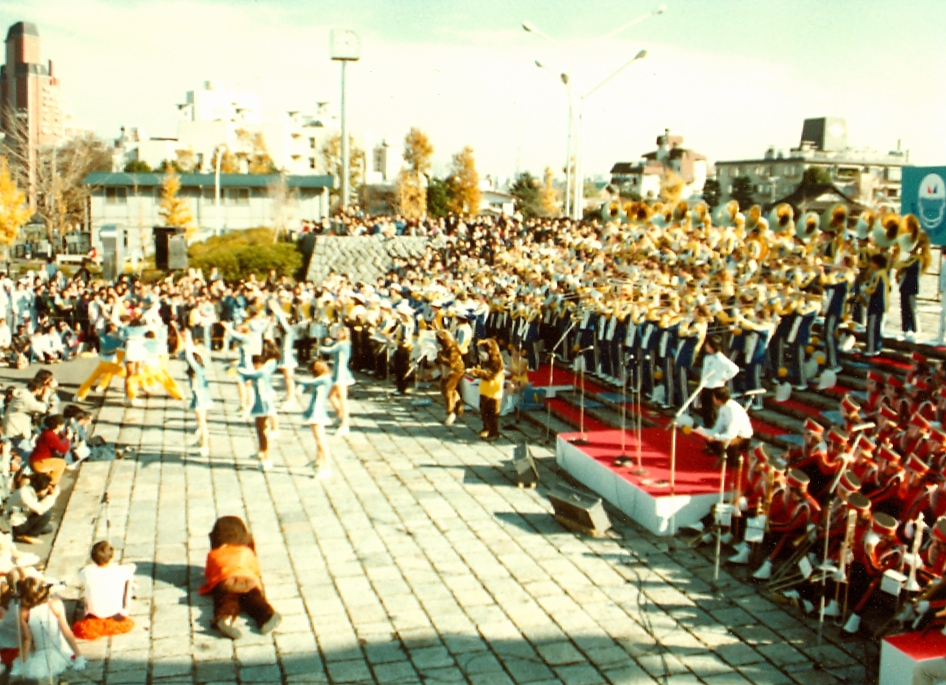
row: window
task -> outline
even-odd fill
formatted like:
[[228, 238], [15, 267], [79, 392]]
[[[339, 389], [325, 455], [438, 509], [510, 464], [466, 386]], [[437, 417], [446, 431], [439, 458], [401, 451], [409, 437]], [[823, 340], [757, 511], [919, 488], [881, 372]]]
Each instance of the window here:
[[900, 167], [888, 167], [886, 177], [887, 175], [887, 180], [894, 181], [901, 181], [902, 177], [902, 171]]
[[225, 191], [226, 204], [238, 206], [249, 206], [249, 188], [226, 188]]
[[215, 201], [215, 186], [203, 186], [202, 189], [202, 197], [204, 201], [213, 202]]
[[123, 187], [112, 188], [108, 186], [105, 190], [105, 194], [106, 204], [111, 205], [127, 204], [127, 189]]

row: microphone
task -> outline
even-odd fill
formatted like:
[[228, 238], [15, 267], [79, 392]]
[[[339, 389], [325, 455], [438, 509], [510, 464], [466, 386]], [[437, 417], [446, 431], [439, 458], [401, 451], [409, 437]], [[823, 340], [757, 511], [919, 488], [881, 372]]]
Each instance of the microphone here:
[[591, 346], [578, 350], [577, 354], [580, 354], [585, 352], [594, 350], [595, 348], [594, 346]]

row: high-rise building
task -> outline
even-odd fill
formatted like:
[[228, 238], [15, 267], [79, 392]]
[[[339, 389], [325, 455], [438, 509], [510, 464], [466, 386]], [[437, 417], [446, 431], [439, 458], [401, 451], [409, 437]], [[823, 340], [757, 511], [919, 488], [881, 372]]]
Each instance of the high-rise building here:
[[59, 81], [54, 74], [52, 60], [43, 65], [40, 60], [40, 37], [36, 25], [29, 22], [18, 22], [9, 28], [5, 43], [5, 63], [0, 68], [0, 128], [5, 135], [5, 143], [15, 150], [18, 158], [24, 162], [27, 170], [28, 194], [31, 206], [36, 207], [36, 165], [38, 149], [58, 145], [65, 136], [65, 124], [60, 99]]

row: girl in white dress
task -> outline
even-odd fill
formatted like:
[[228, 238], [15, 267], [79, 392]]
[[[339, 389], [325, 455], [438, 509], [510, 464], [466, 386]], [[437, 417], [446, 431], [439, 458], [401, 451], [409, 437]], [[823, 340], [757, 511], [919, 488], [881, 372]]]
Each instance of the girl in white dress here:
[[79, 653], [78, 645], [66, 618], [66, 612], [61, 600], [50, 596], [50, 587], [43, 578], [28, 577], [20, 581], [20, 623], [22, 651], [13, 663], [10, 677], [39, 681], [58, 681], [59, 676], [71, 666], [76, 670], [83, 670], [87, 662]]

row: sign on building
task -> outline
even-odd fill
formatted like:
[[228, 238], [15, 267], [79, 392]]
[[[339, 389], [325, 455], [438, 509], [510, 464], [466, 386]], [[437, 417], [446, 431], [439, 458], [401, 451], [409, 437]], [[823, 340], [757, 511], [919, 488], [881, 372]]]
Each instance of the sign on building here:
[[932, 244], [940, 246], [946, 245], [946, 166], [936, 167], [916, 167], [904, 166], [902, 172], [901, 201], [901, 214], [912, 213], [919, 218], [922, 228], [928, 233]]

